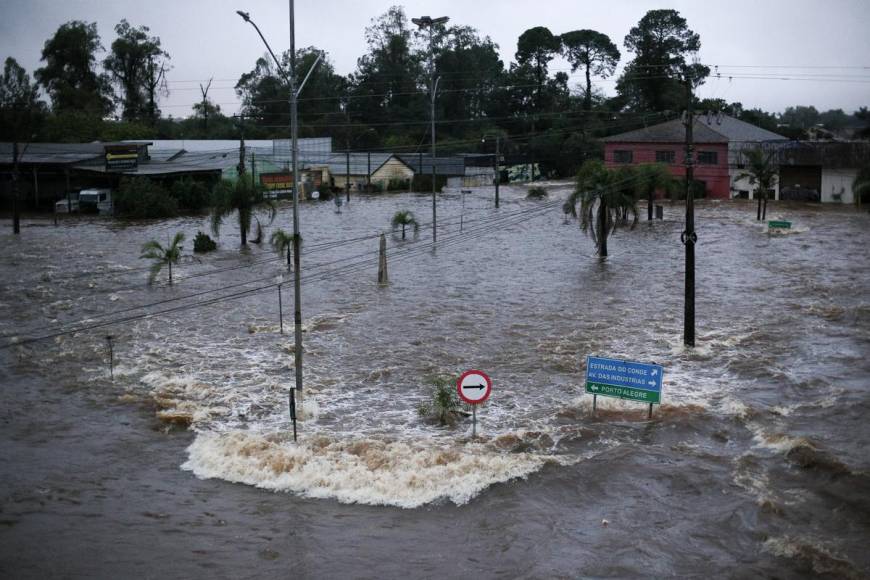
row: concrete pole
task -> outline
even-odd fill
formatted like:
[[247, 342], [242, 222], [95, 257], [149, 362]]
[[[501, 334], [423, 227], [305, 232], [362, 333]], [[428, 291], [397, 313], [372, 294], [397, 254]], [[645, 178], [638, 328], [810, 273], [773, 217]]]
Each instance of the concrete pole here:
[[378, 283], [378, 284], [385, 285], [389, 283], [388, 277], [385, 234], [380, 233], [379, 252]]
[[302, 323], [301, 306], [300, 249], [301, 251], [298, 211], [299, 189], [298, 154], [298, 114], [296, 84], [295, 25], [294, 0], [289, 0], [289, 29], [291, 64], [289, 74], [291, 118], [291, 144], [293, 184], [293, 221], [294, 271], [294, 329], [295, 341], [294, 345], [295, 389], [297, 414], [299, 419], [304, 419], [303, 390]]
[[434, 63], [433, 30], [434, 24], [430, 22], [429, 27], [429, 47], [431, 99], [431, 135], [432, 139], [431, 144], [432, 168], [431, 172], [432, 178], [432, 221], [433, 243], [437, 241], [437, 216], [436, 193], [436, 169], [435, 165], [436, 151], [435, 106], [435, 95], [436, 87]]
[[695, 247], [696, 235], [694, 229], [694, 220], [693, 163], [693, 108], [692, 81], [687, 72], [685, 81], [687, 98], [686, 143], [686, 224], [683, 239], [686, 248], [685, 259], [684, 319], [684, 345], [693, 347], [695, 343]]

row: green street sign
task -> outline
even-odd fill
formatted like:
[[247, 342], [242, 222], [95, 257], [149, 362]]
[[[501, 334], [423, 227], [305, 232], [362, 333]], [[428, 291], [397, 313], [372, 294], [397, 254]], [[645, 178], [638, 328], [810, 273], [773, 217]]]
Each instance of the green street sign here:
[[587, 381], [586, 386], [586, 393], [595, 395], [599, 395], [612, 397], [648, 403], [660, 403], [660, 392], [621, 386], [616, 386], [595, 382]]
[[792, 224], [788, 221], [782, 221], [772, 220], [768, 222], [768, 228], [775, 228], [790, 229]]

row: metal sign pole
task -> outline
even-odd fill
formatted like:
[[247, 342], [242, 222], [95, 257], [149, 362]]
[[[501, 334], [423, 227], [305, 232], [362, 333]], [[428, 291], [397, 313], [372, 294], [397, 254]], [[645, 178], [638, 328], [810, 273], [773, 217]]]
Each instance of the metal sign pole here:
[[472, 438], [476, 438], [476, 421], [477, 423], [476, 416], [476, 406], [472, 406], [473, 421], [473, 425]]
[[280, 329], [280, 333], [284, 335], [283, 317], [282, 294], [282, 284], [278, 283], [278, 293], [279, 311]]

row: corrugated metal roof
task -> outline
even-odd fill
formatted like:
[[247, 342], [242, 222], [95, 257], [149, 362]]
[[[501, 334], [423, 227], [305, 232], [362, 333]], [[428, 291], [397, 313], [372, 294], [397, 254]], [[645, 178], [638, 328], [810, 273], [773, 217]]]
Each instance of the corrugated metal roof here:
[[[732, 117], [725, 115], [695, 115], [693, 130], [693, 140], [697, 143], [725, 143], [733, 141], [748, 142], [759, 142], [788, 140], [782, 136]], [[681, 143], [685, 141], [685, 127], [681, 119], [673, 119], [656, 125], [603, 138], [604, 142], [624, 142]]]
[[463, 158], [459, 157], [435, 157], [434, 162], [432, 157], [416, 155], [399, 155], [398, 158], [404, 162], [417, 173], [421, 173], [425, 175], [431, 175], [434, 163], [436, 175], [445, 176], [464, 176], [465, 172], [465, 162]]
[[[19, 144], [20, 163], [31, 164], [45, 164], [66, 165], [78, 163], [103, 157], [105, 153], [105, 146], [120, 144], [116, 142], [93, 142], [91, 143], [39, 143]], [[5, 142], [0, 142], [0, 164], [13, 164], [13, 143]]]

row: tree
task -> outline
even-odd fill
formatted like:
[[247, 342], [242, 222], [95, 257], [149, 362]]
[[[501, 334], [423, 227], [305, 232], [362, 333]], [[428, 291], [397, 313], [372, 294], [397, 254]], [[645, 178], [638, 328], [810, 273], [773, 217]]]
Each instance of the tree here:
[[48, 93], [51, 99], [53, 111], [57, 114], [68, 113], [84, 113], [92, 117], [103, 117], [113, 110], [113, 93], [108, 75], [96, 73], [96, 53], [103, 50], [96, 23], [87, 23], [80, 21], [70, 21], [60, 26], [52, 37], [45, 42], [41, 59], [46, 65], [35, 71], [35, 77]]
[[541, 105], [543, 87], [548, 75], [548, 64], [559, 51], [561, 46], [559, 37], [553, 35], [548, 28], [539, 26], [527, 30], [519, 36], [517, 50], [515, 57], [519, 66], [530, 66], [534, 72], [536, 88], [535, 106], [538, 110]]
[[392, 226], [394, 231], [401, 227], [403, 241], [406, 237], [406, 227], [412, 227], [416, 236], [419, 230], [419, 225], [413, 213], [409, 211], [397, 211], [394, 215], [391, 221]]
[[863, 202], [865, 197], [870, 196], [870, 166], [865, 166], [859, 170], [852, 185], [852, 189], [856, 205], [860, 207]]
[[168, 95], [168, 91], [165, 87], [165, 73], [170, 55], [162, 49], [159, 37], [149, 35], [150, 29], [146, 26], [133, 27], [124, 19], [114, 28], [118, 36], [111, 46], [111, 51], [104, 61], [104, 66], [118, 84], [122, 92], [123, 119], [128, 120], [143, 119], [148, 120], [153, 126], [160, 114], [157, 104], [158, 95]]
[[637, 224], [638, 216], [634, 191], [636, 178], [634, 168], [627, 167], [616, 170], [608, 170], [600, 160], [589, 160], [583, 164], [578, 174], [575, 190], [563, 206], [565, 213], [577, 217], [577, 204], [580, 203], [580, 225], [583, 231], [589, 234], [595, 243], [600, 257], [608, 257], [607, 239], [614, 228], [627, 226], [633, 229]]
[[[634, 110], [654, 112], [683, 109], [685, 100], [680, 77], [684, 74], [688, 55], [697, 52], [701, 45], [699, 35], [689, 29], [685, 20], [675, 9], [650, 10], [629, 33], [625, 38], [623, 45], [636, 56], [627, 66], [617, 85], [617, 91]], [[699, 84], [709, 73], [709, 68], [700, 65], [694, 72], [697, 76], [695, 82]]]
[[778, 168], [775, 162], [776, 151], [772, 150], [766, 154], [760, 147], [743, 151], [746, 162], [746, 171], [738, 175], [738, 179], [748, 178], [750, 184], [755, 185], [755, 195], [758, 200], [757, 220], [761, 221], [766, 218], [767, 192], [776, 185]]
[[584, 110], [589, 111], [592, 105], [592, 75], [608, 78], [613, 73], [620, 58], [620, 52], [607, 35], [594, 30], [583, 29], [565, 33], [560, 36], [562, 53], [572, 66], [572, 72], [576, 72], [579, 68], [583, 67], [585, 72], [586, 84], [584, 96]]
[[252, 220], [256, 211], [261, 208], [266, 208], [269, 212], [269, 222], [273, 221], [276, 214], [275, 205], [269, 200], [264, 197], [262, 189], [251, 182], [242, 175], [235, 182], [224, 180], [218, 183], [213, 190], [213, 206], [211, 212], [211, 227], [214, 234], [218, 237], [220, 227], [225, 217], [237, 212], [240, 233], [241, 245], [246, 247], [248, 234], [251, 230]]
[[19, 163], [23, 152], [20, 142], [28, 143], [33, 140], [34, 135], [42, 121], [45, 105], [38, 99], [38, 87], [30, 81], [30, 77], [14, 58], [7, 56], [0, 84], [0, 135], [13, 142], [12, 155], [13, 234], [20, 234], [19, 199]]
[[863, 124], [863, 127], [859, 129], [855, 132], [855, 138], [870, 138], [870, 110], [866, 107], [862, 107], [853, 113], [853, 116]]
[[636, 167], [636, 190], [638, 197], [645, 197], [648, 202], [648, 220], [653, 220], [653, 209], [655, 192], [659, 189], [669, 193], [674, 185], [674, 180], [664, 164], [655, 164], [643, 164]]
[[169, 285], [173, 284], [172, 265], [177, 264], [181, 256], [182, 248], [181, 243], [185, 240], [185, 235], [181, 232], [177, 232], [168, 246], [164, 248], [158, 241], [152, 240], [142, 245], [140, 259], [150, 259], [154, 261], [150, 270], [149, 279], [149, 284], [153, 284], [157, 276], [164, 266], [168, 266], [169, 274]]
[[275, 251], [280, 255], [284, 255], [286, 252], [286, 258], [288, 271], [292, 271], [292, 259], [293, 235], [280, 229], [275, 230], [270, 237], [270, 244]]

